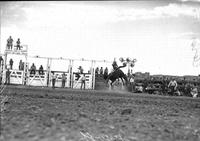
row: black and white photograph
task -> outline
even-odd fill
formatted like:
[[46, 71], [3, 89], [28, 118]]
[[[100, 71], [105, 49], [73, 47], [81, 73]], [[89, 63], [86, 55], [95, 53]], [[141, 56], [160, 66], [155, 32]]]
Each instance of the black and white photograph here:
[[111, 0], [85, 1], [0, 1], [0, 8], [0, 126], [0, 141], [200, 141], [200, 0], [127, 0], [115, 1]]

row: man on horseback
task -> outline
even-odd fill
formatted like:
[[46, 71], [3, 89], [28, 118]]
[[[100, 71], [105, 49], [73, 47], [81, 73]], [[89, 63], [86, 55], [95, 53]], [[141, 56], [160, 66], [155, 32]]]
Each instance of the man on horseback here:
[[106, 80], [107, 80], [107, 84], [110, 79], [111, 81], [110, 85], [111, 83], [111, 87], [113, 83], [117, 80], [119, 80], [119, 77], [121, 79], [123, 84], [124, 84], [123, 78], [125, 81], [127, 85], [128, 78], [127, 80], [127, 78], [125, 74], [124, 74], [122, 70], [119, 69], [122, 68], [126, 66], [126, 64], [123, 64], [123, 66], [118, 66], [115, 57], [114, 60], [112, 64], [113, 70], [108, 76]]
[[116, 63], [116, 58], [114, 58], [114, 60], [112, 64], [114, 72], [118, 67], [117, 62]]
[[122, 63], [124, 64], [122, 66], [118, 66], [116, 60], [116, 58], [114, 58], [114, 60], [112, 64], [113, 68], [113, 72], [121, 68], [126, 67], [126, 63]]

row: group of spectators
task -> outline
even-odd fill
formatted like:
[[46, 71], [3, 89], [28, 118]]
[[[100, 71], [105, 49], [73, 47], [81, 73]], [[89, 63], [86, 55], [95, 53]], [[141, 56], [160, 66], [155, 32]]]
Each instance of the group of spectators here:
[[[9, 71], [13, 69], [13, 64], [14, 60], [13, 62], [12, 57], [9, 62], [10, 68], [7, 68], [6, 75], [6, 79], [5, 84], [10, 84], [10, 75], [11, 71]], [[80, 74], [82, 74], [84, 75], [82, 75], [82, 76], [80, 80], [81, 82], [81, 90], [82, 88], [85, 89], [86, 78], [85, 74], [83, 74], [83, 70], [83, 69], [80, 65], [78, 69]], [[57, 79], [59, 78], [58, 74], [55, 74], [55, 73], [53, 70], [51, 74], [52, 88], [55, 88], [55, 84]], [[36, 67], [34, 63], [33, 62], [30, 68], [30, 75], [33, 75], [31, 76], [35, 75], [37, 70], [36, 71]], [[62, 79], [62, 88], [64, 88], [65, 87], [66, 79], [67, 78], [65, 73], [63, 72], [61, 79]], [[38, 71], [39, 75], [44, 75], [44, 70], [42, 65], [41, 64]], [[24, 62], [21, 61], [23, 60], [20, 60], [19, 65], [19, 70], [24, 70]], [[0, 79], [0, 85], [2, 81], [2, 74], [1, 72]], [[1, 64], [0, 65], [2, 64], [2, 61], [0, 61]]]
[[[34, 63], [33, 62], [30, 68], [30, 73], [31, 75], [35, 75], [37, 70], [36, 71], [36, 67]], [[44, 75], [44, 70], [42, 65], [41, 64], [38, 71], [39, 75]]]
[[[24, 70], [25, 65], [25, 61], [24, 63], [21, 59], [19, 62], [19, 67], [18, 65], [19, 70]], [[32, 66], [30, 68], [30, 74], [35, 74], [36, 72], [36, 67], [34, 63], [32, 63]], [[9, 60], [9, 67], [10, 65], [9, 69], [11, 69], [12, 71], [14, 62], [12, 58]], [[43, 75], [44, 73], [43, 67], [41, 64], [39, 69], [40, 70], [38, 70], [40, 75]]]
[[98, 76], [103, 76], [105, 80], [107, 78], [108, 74], [108, 68], [106, 67], [103, 71], [103, 67], [100, 67], [100, 70], [99, 67], [96, 67], [95, 71], [95, 75]]
[[[7, 48], [8, 50], [12, 50], [13, 46], [13, 40], [11, 36], [7, 39]], [[15, 46], [17, 50], [21, 50], [22, 46], [21, 45], [20, 46], [21, 42], [19, 37], [16, 42], [16, 46]]]
[[[10, 67], [6, 66], [7, 70], [9, 68], [11, 71], [13, 68], [13, 66], [14, 62], [12, 58], [9, 60], [9, 66]], [[24, 61], [23, 63], [21, 59], [19, 63], [19, 70], [24, 70]], [[3, 67], [3, 59], [0, 55], [0, 66]]]
[[[51, 77], [52, 84], [52, 88], [55, 89], [55, 85], [56, 81], [58, 78], [58, 74], [57, 74], [54, 72], [52, 72]], [[62, 81], [61, 87], [64, 88], [65, 86], [66, 81], [67, 77], [65, 73], [63, 72], [61, 77]]]
[[[143, 87], [145, 92], [145, 87], [146, 89], [149, 85], [152, 89], [157, 84], [161, 86], [160, 92], [163, 94], [178, 95], [180, 96], [181, 94], [181, 92], [188, 96], [197, 97], [198, 95], [198, 91], [197, 84], [194, 83], [194, 84], [188, 82], [181, 85], [178, 84], [175, 78], [173, 78], [170, 80], [163, 78], [160, 82], [162, 83], [154, 83], [154, 80], [143, 80], [143, 85], [140, 87]], [[131, 92], [135, 92], [136, 90], [137, 82], [136, 84], [135, 74], [131, 74], [129, 78], [129, 80], [131, 87]]]

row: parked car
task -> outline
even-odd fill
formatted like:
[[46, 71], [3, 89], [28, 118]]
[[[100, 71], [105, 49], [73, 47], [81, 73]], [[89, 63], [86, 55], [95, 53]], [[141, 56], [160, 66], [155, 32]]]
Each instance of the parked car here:
[[160, 93], [162, 90], [161, 84], [150, 84], [146, 87], [145, 91], [150, 94], [156, 93]]
[[143, 91], [143, 83], [136, 83], [135, 86], [135, 92], [140, 93], [144, 92]]

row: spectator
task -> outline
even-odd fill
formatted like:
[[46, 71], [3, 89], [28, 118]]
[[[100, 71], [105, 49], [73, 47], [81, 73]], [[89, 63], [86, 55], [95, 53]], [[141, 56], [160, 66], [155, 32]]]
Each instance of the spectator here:
[[10, 50], [9, 39], [7, 41], [7, 49]]
[[162, 88], [162, 93], [165, 94], [166, 94], [167, 83], [167, 79], [164, 77], [163, 76], [161, 88]]
[[130, 77], [131, 90], [131, 92], [134, 92], [135, 90], [135, 84], [134, 77], [133, 73]]
[[194, 85], [194, 86], [191, 90], [191, 94], [193, 98], [196, 98], [198, 95], [198, 90], [196, 85]]
[[99, 74], [99, 70], [98, 66], [95, 70], [95, 74], [98, 75]]
[[53, 71], [52, 74], [52, 88], [55, 89], [55, 84], [57, 77], [57, 76]]
[[30, 74], [34, 74], [35, 76], [36, 68], [36, 67], [34, 63], [33, 63], [30, 70]]
[[106, 67], [104, 71], [104, 79], [107, 79], [108, 75], [108, 68]]
[[43, 75], [44, 73], [43, 66], [41, 65], [39, 69], [39, 75]]
[[20, 60], [19, 65], [19, 70], [23, 70], [22, 67], [22, 60]]
[[147, 87], [149, 83], [149, 82], [147, 78], [145, 78], [144, 81], [143, 85], [144, 89], [145, 91]]
[[10, 66], [11, 71], [13, 68], [13, 62], [12, 57], [9, 62]]
[[174, 93], [177, 89], [177, 83], [174, 77], [169, 83], [168, 86], [170, 89], [172, 96]]
[[12, 51], [13, 44], [13, 40], [11, 36], [7, 39], [7, 49], [11, 49]]
[[3, 62], [3, 58], [4, 57], [0, 56], [0, 68], [2, 66]]
[[103, 75], [103, 67], [101, 67], [100, 70], [100, 75]]
[[19, 37], [16, 43], [17, 45], [16, 44], [17, 50], [21, 50], [21, 46], [20, 45], [21, 41], [20, 43], [20, 39]]
[[84, 91], [85, 89], [85, 84], [86, 78], [84, 73], [81, 79], [81, 90], [83, 85], [84, 85]]
[[6, 72], [6, 80], [5, 84], [9, 85], [10, 83], [10, 77], [11, 71], [10, 73], [9, 67]]
[[185, 86], [185, 91], [184, 91], [186, 96], [191, 96], [192, 85], [188, 82], [187, 82]]
[[21, 69], [24, 70], [25, 63], [23, 61], [22, 64]]
[[66, 76], [64, 72], [62, 75], [62, 88], [66, 87], [65, 86], [66, 80]]
[[2, 83], [2, 79], [3, 75], [0, 71], [0, 86]]
[[83, 74], [83, 70], [82, 65], [81, 67], [80, 65], [78, 69], [80, 74]]

